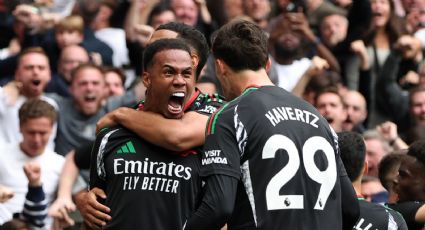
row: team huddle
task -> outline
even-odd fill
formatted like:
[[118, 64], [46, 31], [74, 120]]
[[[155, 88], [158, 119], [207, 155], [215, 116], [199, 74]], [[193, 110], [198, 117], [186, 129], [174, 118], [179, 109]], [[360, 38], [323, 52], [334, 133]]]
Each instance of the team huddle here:
[[[62, 167], [74, 175], [60, 182], [58, 195], [71, 196], [72, 187], [81, 170], [88, 169], [88, 189], [82, 188], [84, 183], [75, 183], [74, 190], [78, 190], [74, 199], [82, 218], [81, 229], [229, 230], [276, 229], [370, 230], [425, 229], [425, 140], [418, 140], [408, 146], [397, 136], [389, 141], [401, 151], [375, 164], [368, 160], [367, 138], [354, 131], [354, 123], [349, 132], [343, 129], [344, 122], [332, 114], [327, 114], [327, 106], [337, 107], [341, 97], [334, 103], [320, 105], [320, 100], [337, 94], [332, 86], [312, 96], [318, 105], [309, 104], [306, 85], [304, 99], [296, 93], [298, 82], [292, 91], [276, 84], [271, 75], [270, 41], [274, 41], [272, 50], [279, 51], [281, 44], [292, 40], [279, 33], [292, 25], [278, 22], [269, 35], [255, 22], [238, 19], [224, 24], [212, 37], [210, 44], [200, 31], [183, 23], [172, 22], [160, 24], [144, 42], [140, 81], [136, 85], [137, 89], [143, 88], [143, 99], [138, 102], [133, 96], [141, 94], [136, 88], [118, 100], [101, 100], [97, 95], [76, 90], [77, 85], [88, 85], [94, 88], [105, 71], [92, 64], [82, 64], [69, 73], [72, 78], [71, 86], [75, 100], [56, 99], [54, 106], [39, 98], [27, 100], [19, 110], [20, 128], [24, 139], [18, 146], [3, 151], [17, 151], [20, 155], [0, 157], [0, 178], [11, 184], [16, 183], [14, 173], [15, 164], [24, 167], [25, 174], [19, 175], [20, 187], [27, 187], [26, 196], [19, 200], [23, 205], [13, 204], [15, 216], [4, 208], [11, 203], [3, 202], [13, 193], [0, 193], [0, 220], [6, 222], [0, 229], [13, 229], [6, 220], [23, 220], [36, 229], [62, 229], [74, 224], [68, 214], [76, 209], [71, 201], [54, 203], [47, 216], [47, 204], [51, 202], [56, 188], [56, 178]], [[51, 132], [56, 132], [56, 124], [66, 127], [66, 131], [58, 129], [57, 141], [73, 132], [81, 134], [73, 141], [79, 146], [65, 157], [59, 157], [28, 140], [41, 138], [46, 146]], [[213, 67], [223, 95], [203, 93], [196, 85], [208, 60]], [[380, 179], [387, 192], [383, 205], [369, 202], [362, 184], [372, 175]], [[42, 55], [38, 49], [22, 55], [17, 63], [25, 61], [25, 55]], [[91, 126], [78, 124], [80, 117], [90, 117]], [[76, 111], [69, 109], [79, 100], [87, 104]], [[13, 82], [6, 90], [18, 91], [23, 87]], [[381, 125], [381, 132], [389, 135], [390, 125]], [[91, 133], [96, 133], [94, 142], [83, 139]], [[40, 166], [24, 163], [33, 160], [46, 163]], [[55, 146], [68, 151], [73, 143]], [[41, 178], [51, 178], [52, 183], [41, 182]], [[62, 108], [58, 122], [56, 107]], [[95, 111], [93, 103], [98, 103], [101, 109]], [[373, 199], [378, 199], [380, 194], [374, 191]], [[277, 63], [284, 58], [276, 55]], [[32, 81], [34, 88], [41, 83]], [[317, 40], [315, 46], [324, 45]], [[78, 167], [68, 164], [68, 159]], [[27, 153], [34, 148], [33, 155]]]
[[[129, 229], [133, 226], [148, 226], [155, 229], [219, 229], [227, 224], [228, 229], [280, 229], [284, 226], [289, 229], [341, 229], [345, 226], [353, 226], [358, 216], [358, 206], [356, 196], [339, 157], [337, 138], [327, 122], [311, 105], [280, 88], [273, 85], [266, 72], [269, 61], [267, 51], [267, 39], [263, 31], [255, 24], [245, 21], [236, 21], [220, 29], [212, 44], [219, 79], [230, 83], [223, 89], [228, 103], [223, 105], [216, 100], [197, 100], [193, 84], [194, 76], [191, 70], [193, 47], [181, 40], [165, 38], [154, 41], [145, 49], [144, 82], [147, 88], [147, 94], [141, 110], [160, 114], [166, 119], [174, 119], [175, 123], [190, 113], [197, 112], [196, 116], [209, 117], [208, 121], [204, 117], [204, 127], [199, 127], [200, 132], [207, 132], [204, 146], [191, 146], [190, 150], [176, 152], [151, 144], [124, 127], [102, 129], [96, 140], [92, 154], [90, 189], [103, 189], [107, 197], [102, 204], [112, 211], [106, 220], [95, 212], [91, 214], [94, 218], [86, 220], [91, 227], [97, 228], [101, 226], [106, 229]], [[212, 101], [217, 112], [211, 114], [200, 114]], [[195, 103], [197, 107], [193, 108], [185, 103]], [[232, 42], [238, 42], [239, 47], [231, 46]], [[344, 213], [343, 209], [352, 209]], [[243, 61], [234, 63], [238, 59]], [[94, 197], [87, 195], [87, 199]]]

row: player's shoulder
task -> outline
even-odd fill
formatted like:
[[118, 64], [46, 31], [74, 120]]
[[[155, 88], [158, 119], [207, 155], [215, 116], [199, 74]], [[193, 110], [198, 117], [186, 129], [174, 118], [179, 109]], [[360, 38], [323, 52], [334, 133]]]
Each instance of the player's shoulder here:
[[129, 139], [137, 138], [137, 135], [129, 130], [122, 126], [114, 126], [116, 127], [104, 128], [98, 133], [96, 139], [97, 137], [98, 142], [100, 141], [106, 144], [108, 143], [115, 142], [120, 142]]
[[195, 95], [189, 100], [188, 105], [186, 111], [194, 111], [202, 114], [209, 115], [213, 114], [214, 113], [226, 103], [224, 97], [216, 93], [215, 94], [211, 94], [203, 93], [197, 89], [196, 88]]

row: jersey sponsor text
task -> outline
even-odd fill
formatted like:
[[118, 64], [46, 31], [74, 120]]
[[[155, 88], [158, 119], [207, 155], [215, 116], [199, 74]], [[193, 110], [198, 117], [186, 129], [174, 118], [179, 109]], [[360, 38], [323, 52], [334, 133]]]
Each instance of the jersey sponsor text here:
[[221, 164], [228, 164], [227, 159], [228, 158], [220, 156], [221, 154], [221, 150], [209, 150], [204, 152], [206, 158], [202, 159], [202, 165], [207, 165], [212, 163]]
[[[149, 158], [145, 158], [145, 161], [131, 160], [126, 160], [122, 158], [116, 158], [114, 161], [114, 174], [117, 175], [123, 174], [124, 175], [122, 190], [134, 190], [139, 189], [143, 190], [156, 191], [171, 193], [176, 193], [180, 182], [176, 177], [188, 180], [192, 177], [191, 172], [192, 172], [192, 168], [171, 162], [169, 163], [149, 161]], [[141, 174], [144, 176], [135, 175], [133, 174]], [[164, 176], [172, 177], [170, 178], [165, 178]]]

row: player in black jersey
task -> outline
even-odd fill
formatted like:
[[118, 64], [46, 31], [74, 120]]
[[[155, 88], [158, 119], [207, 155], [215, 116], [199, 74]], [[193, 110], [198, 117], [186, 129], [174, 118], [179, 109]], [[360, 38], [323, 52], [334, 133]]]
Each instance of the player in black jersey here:
[[420, 140], [411, 144], [406, 155], [402, 160], [399, 169], [397, 178], [394, 182], [394, 187], [395, 191], [398, 195], [398, 200], [396, 204], [388, 204], [389, 207], [401, 213], [406, 220], [409, 230], [421, 230], [425, 229], [425, 155], [425, 140]]
[[[118, 123], [130, 129], [149, 142], [158, 144], [158, 145], [177, 152], [189, 149], [203, 144], [205, 139], [205, 127], [209, 116], [223, 105], [223, 98], [217, 95], [212, 95], [202, 94], [199, 90], [195, 89], [191, 98], [187, 104], [190, 105], [181, 119], [166, 119], [161, 115], [147, 111], [137, 111], [126, 108], [120, 108], [108, 114], [98, 123], [98, 127], [110, 126]], [[208, 46], [205, 37], [198, 31], [186, 25], [179, 23], [167, 23], [159, 27], [152, 36], [151, 41], [176, 36], [186, 41], [191, 48], [193, 61], [196, 67], [196, 79], [203, 66], [208, 55]], [[88, 193], [83, 195], [83, 199], [78, 199], [80, 204], [79, 207], [83, 215], [87, 217], [91, 225], [98, 224], [110, 219], [109, 212], [109, 208], [97, 202], [96, 197], [105, 197], [103, 190], [95, 188]]]
[[361, 180], [368, 167], [365, 158], [365, 144], [362, 136], [354, 132], [343, 132], [338, 134], [338, 140], [341, 157], [348, 175], [357, 194], [360, 208], [360, 215], [359, 219], [354, 227], [357, 230], [375, 229], [384, 230], [394, 230], [401, 229], [406, 230], [408, 229], [406, 223], [401, 214], [391, 209], [384, 206], [366, 201], [361, 195]]
[[[218, 229], [225, 221], [230, 229], [343, 229], [343, 215], [347, 217], [344, 224], [353, 226], [357, 219], [358, 206], [355, 194], [338, 154], [337, 139], [326, 120], [309, 104], [286, 91], [273, 85], [265, 71], [270, 65], [267, 49], [267, 38], [261, 29], [253, 23], [245, 21], [236, 21], [223, 26], [218, 32], [213, 42], [212, 50], [214, 55], [217, 73], [227, 99], [234, 99], [209, 119], [208, 134], [204, 148], [201, 171], [206, 180], [205, 193], [201, 205], [187, 222], [186, 229]], [[347, 203], [347, 210], [341, 207]], [[354, 215], [346, 215], [351, 210]]]
[[[195, 151], [186, 151], [184, 155], [171, 154], [166, 150], [139, 138], [134, 134], [123, 127], [103, 130], [97, 137], [91, 160], [90, 188], [97, 187], [106, 191], [105, 205], [111, 209], [112, 220], [106, 224], [103, 229], [133, 229], [137, 227], [149, 229], [182, 229], [186, 220], [193, 211], [197, 204], [197, 197], [200, 193], [201, 181], [199, 176], [200, 158]], [[147, 97], [142, 110], [158, 113], [167, 118], [179, 119], [189, 106], [200, 101], [189, 102], [189, 96], [193, 95], [194, 84], [192, 62], [189, 49], [183, 41], [174, 39], [162, 39], [153, 43], [146, 48], [144, 65], [143, 81], [147, 88]]]

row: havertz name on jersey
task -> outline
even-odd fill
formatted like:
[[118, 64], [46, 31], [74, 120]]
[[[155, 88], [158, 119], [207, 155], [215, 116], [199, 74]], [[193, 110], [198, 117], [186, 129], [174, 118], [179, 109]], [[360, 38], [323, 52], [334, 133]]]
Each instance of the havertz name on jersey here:
[[298, 121], [306, 123], [316, 128], [318, 128], [317, 122], [319, 121], [319, 117], [316, 115], [308, 111], [296, 108], [290, 107], [276, 107], [266, 112], [265, 117], [270, 121], [273, 126], [275, 126], [281, 122], [283, 121], [290, 120]]

